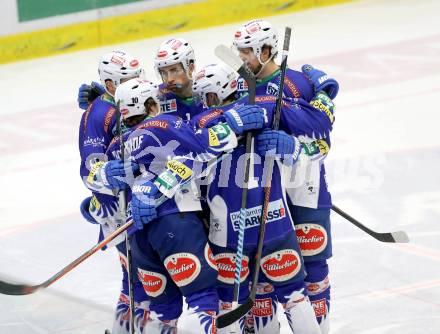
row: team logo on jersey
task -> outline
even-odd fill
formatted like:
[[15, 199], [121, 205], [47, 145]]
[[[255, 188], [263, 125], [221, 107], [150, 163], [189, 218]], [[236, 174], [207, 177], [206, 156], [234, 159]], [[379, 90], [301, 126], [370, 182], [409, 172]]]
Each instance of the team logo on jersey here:
[[206, 261], [210, 267], [214, 269], [214, 270], [218, 270], [216, 261], [212, 251], [209, 245], [210, 244], [206, 244], [204, 251], [204, 254]]
[[143, 286], [144, 290], [145, 290], [146, 294], [152, 297], [156, 297], [162, 294], [167, 284], [167, 280], [165, 276], [159, 273], [148, 271], [138, 268], [138, 277]]
[[326, 248], [328, 239], [327, 234], [325, 228], [317, 224], [299, 224], [295, 226], [296, 230], [297, 239], [303, 256], [312, 256], [320, 253]]
[[177, 253], [169, 256], [164, 260], [164, 265], [170, 275], [177, 286], [182, 287], [187, 285], [191, 283], [196, 279], [199, 274], [201, 269], [201, 265], [199, 259], [194, 255], [190, 253]]
[[244, 81], [244, 79], [240, 77], [237, 81], [237, 91], [241, 92], [244, 91], [248, 91], [248, 85], [246, 81], [245, 79]]
[[327, 313], [327, 309], [326, 300], [325, 298], [319, 300], [311, 301], [315, 314], [316, 318], [317, 317], [325, 316]]
[[273, 311], [272, 298], [264, 298], [260, 299], [255, 299], [253, 307], [251, 311], [254, 316], [264, 317], [273, 315]]
[[172, 99], [168, 100], [165, 100], [160, 102], [160, 109], [162, 113], [167, 113], [176, 112], [177, 110], [177, 103], [176, 99]]
[[267, 84], [266, 93], [267, 95], [271, 95], [276, 96], [278, 95], [278, 89], [279, 89], [278, 85], [272, 82], [270, 82]]
[[189, 178], [192, 174], [192, 170], [186, 166], [182, 163], [176, 160], [168, 160], [167, 164], [166, 165], [167, 169], [170, 170], [176, 174], [182, 179], [185, 180]]
[[[215, 255], [215, 260], [217, 264], [218, 270], [218, 275], [217, 279], [222, 282], [228, 284], [234, 284], [235, 273], [236, 267], [235, 257], [235, 253], [222, 253]], [[242, 264], [242, 268], [240, 278], [240, 282], [244, 282], [249, 274], [249, 258], [243, 254]]]
[[301, 267], [301, 263], [299, 255], [295, 250], [291, 249], [284, 249], [268, 255], [261, 259], [261, 268], [267, 277], [272, 280], [277, 282], [281, 282], [286, 281], [292, 278], [300, 271]]
[[[286, 214], [285, 208], [282, 199], [280, 199], [269, 203], [267, 215], [267, 219], [266, 223], [269, 223], [285, 218]], [[259, 226], [261, 214], [262, 206], [258, 206], [246, 209], [245, 229], [254, 227]], [[238, 231], [240, 227], [240, 210], [235, 212], [230, 213], [230, 219], [233, 225], [234, 231]]]

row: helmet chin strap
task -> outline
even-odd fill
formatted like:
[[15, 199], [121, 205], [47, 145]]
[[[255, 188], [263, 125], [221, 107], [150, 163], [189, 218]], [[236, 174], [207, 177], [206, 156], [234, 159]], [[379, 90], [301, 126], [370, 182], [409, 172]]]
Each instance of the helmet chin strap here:
[[267, 64], [274, 58], [275, 54], [273, 54], [266, 60], [268, 61], [262, 62], [261, 59], [261, 53], [260, 56], [257, 58], [261, 66], [257, 73], [254, 73], [256, 77], [258, 77], [264, 69]]

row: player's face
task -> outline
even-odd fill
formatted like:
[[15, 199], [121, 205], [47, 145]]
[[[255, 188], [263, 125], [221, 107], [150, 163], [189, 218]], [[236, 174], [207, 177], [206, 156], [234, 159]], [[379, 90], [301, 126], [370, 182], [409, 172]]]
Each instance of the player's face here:
[[184, 86], [187, 86], [190, 80], [181, 63], [177, 64], [166, 66], [159, 69], [159, 72], [164, 83], [170, 91], [176, 93], [176, 90], [178, 90]]
[[241, 48], [243, 49], [238, 49], [239, 53], [239, 56], [243, 62], [247, 65], [252, 72], [257, 73], [261, 67], [261, 65], [259, 61], [252, 48]]

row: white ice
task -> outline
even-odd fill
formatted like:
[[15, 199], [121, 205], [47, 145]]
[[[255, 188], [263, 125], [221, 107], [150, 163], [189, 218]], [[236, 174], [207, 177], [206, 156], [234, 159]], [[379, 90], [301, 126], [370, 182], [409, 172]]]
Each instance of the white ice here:
[[[289, 63], [295, 69], [307, 62], [323, 69], [339, 80], [341, 88], [337, 103], [336, 120], [332, 138], [333, 146], [327, 163], [328, 179], [335, 203], [369, 227], [379, 231], [406, 230], [412, 242], [403, 245], [383, 244], [373, 239], [337, 215], [332, 215], [334, 255], [330, 262], [332, 290], [331, 334], [440, 334], [440, 225], [440, 146], [438, 130], [440, 123], [440, 24], [438, 20], [439, 1], [378, 1], [364, 1], [268, 18], [282, 32], [285, 25], [294, 27]], [[78, 205], [87, 194], [78, 175], [79, 163], [77, 129], [81, 114], [75, 103], [78, 85], [97, 79], [97, 61], [100, 55], [114, 48], [124, 48], [142, 59], [149, 76], [156, 80], [152, 65], [153, 55], [158, 45], [166, 36], [158, 38], [0, 66], [1, 117], [0, 128], [0, 188], [2, 192], [0, 204], [0, 278], [36, 284], [42, 282], [94, 244], [97, 238], [97, 229], [80, 218]], [[75, 333], [102, 333], [111, 326], [112, 312], [118, 294], [120, 275], [116, 252], [106, 251], [95, 255], [44, 292], [22, 297], [0, 296], [0, 333]], [[236, 24], [177, 35], [187, 38], [194, 46], [199, 65], [216, 62], [212, 50], [219, 43], [230, 44]], [[180, 326], [188, 331], [191, 326], [184, 316]], [[290, 333], [284, 319], [281, 333]]]

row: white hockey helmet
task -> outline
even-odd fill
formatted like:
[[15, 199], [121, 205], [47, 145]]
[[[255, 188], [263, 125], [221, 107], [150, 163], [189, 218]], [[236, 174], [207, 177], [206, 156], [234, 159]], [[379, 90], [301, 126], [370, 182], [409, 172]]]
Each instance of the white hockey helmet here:
[[232, 68], [222, 63], [218, 64], [211, 64], [204, 67], [199, 71], [196, 74], [193, 81], [192, 91], [195, 96], [200, 96], [205, 106], [207, 106], [207, 93], [216, 93], [221, 103], [226, 98], [237, 91], [237, 83], [238, 75]]
[[123, 83], [116, 89], [115, 96], [115, 101], [120, 103], [120, 109], [123, 120], [134, 116], [146, 113], [145, 102], [151, 97], [159, 106], [159, 95], [160, 93], [158, 85], [146, 80], [135, 78]]
[[158, 73], [159, 69], [163, 67], [176, 64], [181, 63], [186, 73], [188, 73], [188, 69], [190, 64], [195, 62], [195, 57], [194, 50], [188, 42], [182, 38], [171, 38], [160, 45], [156, 54], [154, 61], [155, 68]]
[[261, 55], [263, 46], [271, 46], [271, 58], [275, 57], [278, 51], [278, 34], [275, 28], [267, 21], [259, 19], [255, 19], [246, 23], [237, 30], [235, 34], [233, 44], [237, 49], [252, 48], [254, 53], [262, 64]]
[[138, 60], [129, 54], [121, 50], [117, 50], [105, 54], [101, 59], [99, 63], [98, 70], [101, 82], [105, 86], [105, 80], [111, 80], [117, 88], [120, 84], [122, 79], [127, 79], [139, 77], [143, 73], [143, 69], [141, 68]]

